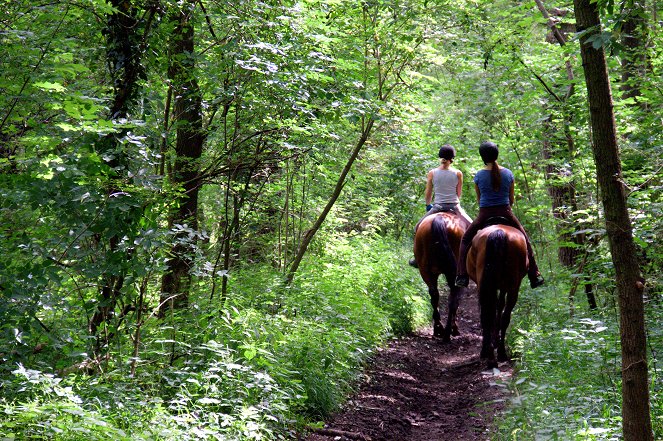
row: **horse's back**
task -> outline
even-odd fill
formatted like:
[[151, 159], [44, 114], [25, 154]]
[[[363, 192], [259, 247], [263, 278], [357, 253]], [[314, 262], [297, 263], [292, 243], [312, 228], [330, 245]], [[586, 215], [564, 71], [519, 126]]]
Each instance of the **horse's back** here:
[[459, 217], [452, 213], [446, 212], [441, 212], [429, 216], [423, 219], [418, 228], [415, 235], [414, 246], [415, 259], [419, 262], [426, 262], [433, 252], [435, 244], [436, 228], [444, 228], [451, 250], [457, 260], [461, 240], [464, 233], [467, 228], [466, 222]]
[[418, 253], [423, 254], [429, 247], [435, 223], [439, 226], [444, 225], [449, 240], [449, 244], [455, 255], [458, 259], [458, 250], [460, 247], [460, 241], [463, 237], [468, 226], [466, 222], [461, 217], [449, 212], [439, 212], [431, 215], [425, 218], [421, 222], [414, 237], [414, 253], [416, 258]]

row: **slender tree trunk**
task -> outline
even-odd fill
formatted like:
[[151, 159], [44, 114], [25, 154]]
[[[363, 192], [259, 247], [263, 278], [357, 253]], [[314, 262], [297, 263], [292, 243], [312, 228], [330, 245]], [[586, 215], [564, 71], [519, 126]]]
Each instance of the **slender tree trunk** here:
[[[559, 239], [563, 243], [574, 243], [574, 246], [560, 246], [558, 250], [558, 259], [563, 266], [571, 268], [576, 265], [581, 248], [586, 247], [584, 234], [572, 234], [568, 210], [577, 211], [576, 188], [573, 169], [563, 170], [552, 164], [572, 164], [575, 153], [575, 144], [571, 128], [573, 121], [573, 113], [569, 111], [567, 103], [574, 93], [575, 87], [573, 67], [568, 57], [565, 60], [566, 75], [569, 84], [563, 98], [554, 101], [555, 105], [559, 107], [563, 118], [562, 122], [564, 129], [565, 146], [558, 145], [555, 134], [559, 130], [553, 122], [553, 114], [544, 122], [544, 132], [543, 155], [547, 161], [546, 172], [548, 183], [548, 192], [552, 199], [553, 214], [557, 221], [556, 225]], [[553, 36], [553, 40], [563, 48], [566, 44], [566, 34], [560, 30], [550, 15], [542, 0], [534, 0], [538, 8], [546, 20]], [[596, 303], [591, 286], [586, 286], [587, 299], [591, 309], [596, 309]], [[574, 283], [569, 293], [570, 308], [572, 313], [577, 286], [579, 279], [575, 279]], [[575, 272], [581, 274], [584, 268], [584, 263], [581, 263]]]
[[[557, 146], [555, 134], [559, 131], [553, 120], [552, 113], [544, 122], [544, 130], [543, 155], [547, 162], [546, 169], [546, 174], [548, 181], [548, 192], [552, 200], [553, 214], [557, 221], [557, 229], [559, 238], [563, 243], [575, 242], [574, 238], [566, 225], [569, 222], [567, 208], [577, 209], [573, 171], [560, 169], [552, 164], [570, 163], [574, 152], [574, 143], [569, 128], [572, 118], [565, 117], [563, 123], [567, 149]], [[541, 0], [535, 0], [537, 6], [544, 18], [548, 20], [548, 24], [555, 41], [563, 48], [567, 42], [564, 35], [558, 28]], [[558, 256], [560, 263], [566, 267], [572, 267], [575, 263], [578, 253], [577, 247], [561, 246], [558, 250]], [[569, 60], [565, 60], [567, 77], [570, 83], [563, 98], [554, 95], [556, 106], [561, 106], [564, 114], [563, 108], [568, 100], [573, 94], [574, 90], [573, 82], [574, 78], [572, 69]]]
[[646, 66], [645, 47], [644, 48], [645, 34], [645, 22], [644, 17], [645, 13], [644, 6], [639, 0], [635, 0], [628, 8], [626, 12], [626, 17], [622, 25], [622, 33], [621, 42], [624, 48], [622, 59], [621, 91], [623, 92], [623, 98], [636, 98], [641, 95], [640, 88], [640, 83], [643, 77]]
[[231, 259], [233, 250], [232, 245], [236, 242], [236, 238], [239, 234], [240, 222], [240, 211], [243, 201], [235, 194], [233, 194], [233, 214], [231, 224], [225, 239], [223, 250], [224, 250], [224, 259], [223, 266], [224, 274], [222, 281], [221, 302], [226, 300], [228, 292], [228, 279], [227, 274], [231, 266]]
[[605, 215], [606, 229], [616, 276], [619, 298], [621, 343], [622, 351], [622, 405], [623, 433], [625, 441], [646, 441], [653, 440], [649, 401], [648, 372], [644, 318], [644, 308], [642, 296], [644, 287], [641, 277], [627, 209], [627, 200], [622, 179], [611, 90], [604, 51], [602, 47], [596, 49], [586, 40], [599, 32], [601, 26], [596, 3], [586, 0], [573, 0], [578, 31], [583, 33], [580, 42], [581, 53], [590, 109], [590, 117], [593, 136], [593, 151]]
[[[560, 170], [552, 164], [559, 163], [562, 158], [569, 160], [559, 149], [553, 147], [553, 143], [550, 140], [553, 136], [547, 136], [543, 143], [543, 157], [547, 160], [546, 171], [548, 182], [548, 193], [552, 200], [553, 215], [556, 220], [558, 239], [564, 244], [574, 243], [579, 246], [577, 239], [578, 235], [573, 235], [570, 226], [569, 210], [575, 211], [577, 207], [574, 182], [570, 170]], [[568, 268], [572, 267], [575, 265], [579, 250], [578, 246], [561, 245], [558, 249], [558, 258], [561, 264]]]
[[[423, 38], [418, 40], [414, 45], [410, 54], [400, 58], [397, 62], [385, 61], [385, 54], [383, 50], [383, 45], [379, 43], [379, 35], [384, 29], [377, 31], [380, 12], [380, 6], [366, 2], [362, 4], [364, 45], [364, 59], [363, 82], [364, 90], [368, 90], [369, 78], [375, 74], [374, 92], [377, 100], [383, 103], [387, 102], [391, 94], [402, 82], [401, 73], [409, 64], [414, 56], [416, 47], [423, 42]], [[286, 284], [290, 284], [312, 239], [319, 229], [338, 198], [346, 182], [346, 178], [354, 162], [370, 136], [375, 120], [373, 116], [363, 116], [361, 122], [361, 135], [337, 181], [336, 185], [325, 207], [314, 224], [303, 236], [285, 279]], [[393, 78], [393, 82], [388, 82], [389, 78]], [[373, 68], [371, 63], [375, 63]]]
[[[168, 86], [164, 112], [163, 132], [160, 149], [160, 161], [158, 171], [159, 176], [165, 176], [167, 159], [168, 147], [168, 134], [170, 130], [170, 113], [172, 97], [172, 85]], [[168, 173], [171, 175], [172, 171], [168, 166]]]
[[[113, 98], [109, 111], [109, 118], [115, 120], [127, 117], [138, 96], [140, 88], [138, 81], [143, 71], [141, 63], [141, 51], [138, 16], [140, 12], [128, 1], [113, 0], [111, 4], [117, 11], [108, 16], [105, 31], [107, 48], [106, 55], [114, 90]], [[101, 275], [100, 292], [98, 306], [88, 325], [88, 330], [92, 335], [96, 335], [100, 326], [107, 321], [115, 307], [124, 285], [125, 271], [110, 270]], [[127, 156], [120, 143], [119, 139], [126, 133], [121, 131], [117, 133], [110, 133], [97, 143], [96, 148], [102, 157], [110, 157], [106, 162], [112, 171], [106, 191], [109, 198], [127, 196], [119, 189], [122, 176], [118, 176], [127, 165]], [[130, 259], [126, 252], [118, 251], [118, 243], [124, 232], [130, 230], [132, 223], [136, 221], [132, 216], [137, 213], [111, 212], [106, 215], [114, 216], [118, 232], [111, 237], [99, 239], [108, 241], [108, 260], [116, 263]], [[98, 336], [95, 350], [101, 349], [107, 341], [107, 336]], [[108, 265], [115, 268], [119, 265]]]
[[[238, 239], [240, 235], [241, 217], [242, 210], [247, 204], [247, 199], [250, 195], [255, 200], [259, 196], [261, 187], [255, 194], [249, 195], [249, 189], [253, 181], [256, 167], [260, 164], [256, 163], [242, 174], [241, 181], [238, 168], [230, 173], [227, 180], [224, 202], [225, 212], [224, 218], [220, 224], [219, 231], [222, 231], [221, 236], [221, 241], [218, 252], [213, 271], [214, 274], [210, 296], [210, 301], [214, 298], [217, 283], [216, 280], [217, 270], [223, 256], [222, 266], [220, 274], [222, 279], [220, 301], [222, 303], [227, 299], [228, 289], [228, 272], [230, 271], [233, 261], [239, 257], [239, 252]], [[242, 188], [238, 192], [234, 188], [235, 183], [242, 183]], [[232, 204], [232, 219], [229, 215], [229, 210]], [[248, 211], [251, 211], [252, 207], [248, 207]]]
[[[169, 224], [173, 226], [187, 224], [189, 230], [197, 230], [198, 224], [199, 162], [202, 152], [204, 140], [202, 114], [202, 96], [195, 76], [194, 39], [194, 26], [193, 19], [195, 7], [195, 2], [186, 2], [178, 13], [172, 41], [169, 77], [172, 83], [174, 95], [174, 116], [176, 123], [176, 136], [175, 159], [171, 176], [172, 181], [183, 190], [176, 207], [170, 215]], [[167, 263], [168, 267], [162, 279], [160, 316], [164, 317], [166, 307], [185, 307], [188, 303], [188, 298], [190, 287], [190, 278], [189, 271], [193, 263], [192, 248], [195, 243], [195, 235], [190, 236], [186, 230], [175, 234], [175, 243], [171, 250], [171, 256]]]
[[[230, 252], [230, 236], [233, 223], [230, 220], [229, 213], [231, 186], [233, 180], [234, 172], [228, 176], [227, 184], [225, 185], [224, 200], [224, 213], [222, 219], [219, 224], [218, 230], [220, 233], [219, 242], [220, 240], [219, 248], [213, 269], [212, 285], [210, 295], [210, 302], [215, 296], [217, 285], [217, 275], [222, 276], [222, 285], [223, 289], [227, 288], [227, 282], [225, 282], [230, 262], [229, 256]], [[223, 302], [226, 293], [222, 290], [221, 301]], [[218, 270], [223, 257], [222, 270]]]
[[294, 258], [286, 278], [286, 284], [290, 284], [309, 245], [315, 235], [322, 225], [328, 214], [338, 198], [346, 182], [346, 178], [354, 162], [368, 139], [374, 123], [373, 119], [369, 118], [363, 127], [362, 133], [337, 181], [336, 185], [332, 194], [325, 207], [312, 227], [305, 233], [303, 237], [296, 255]]

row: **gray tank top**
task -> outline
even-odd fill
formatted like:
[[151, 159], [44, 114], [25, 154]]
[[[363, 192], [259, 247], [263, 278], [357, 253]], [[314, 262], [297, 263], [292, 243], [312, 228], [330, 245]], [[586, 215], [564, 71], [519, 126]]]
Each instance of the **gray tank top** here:
[[434, 195], [433, 204], [456, 204], [460, 202], [456, 192], [458, 181], [457, 170], [444, 170], [437, 168], [434, 169], [432, 178]]

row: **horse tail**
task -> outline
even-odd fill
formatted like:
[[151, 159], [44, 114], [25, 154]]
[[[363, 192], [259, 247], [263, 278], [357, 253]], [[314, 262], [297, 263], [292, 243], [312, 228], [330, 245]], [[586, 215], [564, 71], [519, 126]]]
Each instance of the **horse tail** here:
[[446, 222], [443, 216], [436, 216], [433, 220], [431, 226], [431, 241], [434, 261], [449, 272], [453, 272], [454, 276], [456, 273], [456, 259], [454, 255], [448, 238]]
[[505, 273], [505, 266], [507, 254], [507, 237], [505, 232], [501, 229], [497, 229], [490, 233], [486, 241], [486, 250], [484, 266], [481, 282], [481, 286], [492, 287], [497, 286], [498, 276]]

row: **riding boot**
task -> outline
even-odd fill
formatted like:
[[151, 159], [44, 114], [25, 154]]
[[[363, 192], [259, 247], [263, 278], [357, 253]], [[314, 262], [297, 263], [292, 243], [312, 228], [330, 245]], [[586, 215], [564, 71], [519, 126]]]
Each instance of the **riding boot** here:
[[528, 277], [530, 281], [531, 288], [533, 289], [537, 288], [541, 286], [545, 283], [544, 279], [538, 271], [534, 274], [529, 274]]
[[528, 274], [529, 281], [532, 289], [542, 286], [545, 282], [538, 268], [530, 242], [528, 239], [527, 244], [528, 259], [530, 263]]
[[467, 274], [466, 261], [467, 255], [469, 251], [469, 243], [471, 243], [471, 237], [468, 242], [463, 235], [460, 246], [459, 251], [459, 258], [457, 264], [457, 275], [454, 283], [456, 287], [467, 287], [469, 283], [469, 278]]

